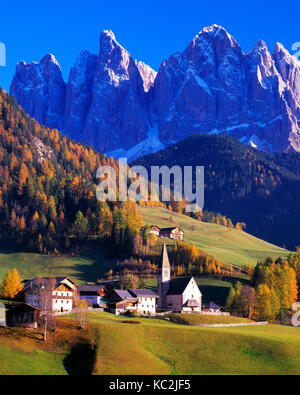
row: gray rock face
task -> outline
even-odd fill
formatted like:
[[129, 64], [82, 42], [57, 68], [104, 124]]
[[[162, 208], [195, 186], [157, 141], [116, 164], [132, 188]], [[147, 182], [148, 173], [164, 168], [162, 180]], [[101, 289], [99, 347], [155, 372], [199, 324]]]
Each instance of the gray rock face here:
[[15, 96], [20, 104], [25, 110], [31, 116], [41, 123], [53, 128], [62, 129], [63, 120], [65, 105], [66, 85], [62, 77], [61, 70], [54, 56], [50, 54], [42, 58], [40, 63], [33, 62], [29, 65], [22, 61], [17, 65], [15, 74], [10, 89], [10, 94]]
[[65, 134], [77, 140], [82, 140], [82, 133], [84, 129], [87, 116], [92, 100], [92, 91], [95, 73], [96, 71], [97, 56], [85, 51], [80, 54], [74, 66], [71, 70], [66, 91], [66, 101], [64, 117], [63, 130]]
[[100, 50], [97, 62], [92, 93], [92, 102], [88, 113], [83, 135], [83, 140], [105, 151], [118, 149], [120, 148], [127, 149], [146, 138], [148, 130], [148, 122], [147, 115], [145, 111], [146, 95], [143, 86], [143, 80], [139, 72], [137, 65], [130, 55], [122, 46], [117, 43], [113, 34], [111, 31], [105, 31], [101, 33], [100, 42]]
[[214, 25], [201, 31], [182, 54], [174, 54], [161, 65], [154, 86], [154, 107], [161, 141], [166, 144], [197, 133], [227, 133], [255, 147], [271, 151], [300, 150], [300, 130], [298, 126], [300, 85], [299, 81], [300, 63], [285, 50], [281, 44], [277, 44], [272, 56], [263, 41], [259, 41], [250, 54], [244, 54], [235, 39], [219, 26]]
[[287, 51], [281, 44], [277, 44], [272, 55], [263, 41], [259, 41], [250, 53], [244, 54], [236, 40], [221, 27], [214, 25], [202, 30], [182, 53], [175, 53], [160, 66], [158, 73], [142, 62], [134, 61], [130, 54], [117, 42], [112, 31], [103, 31], [100, 38], [100, 50], [98, 56], [85, 52], [81, 53], [71, 71], [67, 87], [63, 82], [59, 66], [53, 56], [48, 55], [39, 63], [27, 65], [23, 62], [18, 65], [10, 91], [29, 114], [48, 126], [60, 128], [71, 137], [85, 142], [105, 152], [111, 152], [115, 157], [129, 155], [131, 160], [143, 154], [155, 151], [184, 138], [197, 133], [228, 133], [243, 142], [259, 149], [274, 151], [300, 150], [300, 62]]

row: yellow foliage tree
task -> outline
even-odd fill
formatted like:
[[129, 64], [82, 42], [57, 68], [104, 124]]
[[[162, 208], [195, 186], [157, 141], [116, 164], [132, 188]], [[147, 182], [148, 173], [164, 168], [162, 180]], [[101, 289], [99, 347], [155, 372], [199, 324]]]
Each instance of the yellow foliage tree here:
[[12, 299], [16, 297], [22, 290], [24, 285], [20, 282], [22, 281], [17, 270], [17, 269], [14, 268], [6, 274], [6, 275], [0, 286], [0, 295], [5, 298]]

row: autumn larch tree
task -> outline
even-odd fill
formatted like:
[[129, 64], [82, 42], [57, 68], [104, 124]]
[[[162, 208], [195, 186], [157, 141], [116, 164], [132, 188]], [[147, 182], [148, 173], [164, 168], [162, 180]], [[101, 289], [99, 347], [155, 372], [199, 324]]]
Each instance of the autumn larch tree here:
[[7, 273], [1, 284], [0, 289], [0, 293], [1, 297], [11, 299], [13, 299], [22, 291], [23, 287], [22, 281], [17, 270], [15, 268], [13, 269]]

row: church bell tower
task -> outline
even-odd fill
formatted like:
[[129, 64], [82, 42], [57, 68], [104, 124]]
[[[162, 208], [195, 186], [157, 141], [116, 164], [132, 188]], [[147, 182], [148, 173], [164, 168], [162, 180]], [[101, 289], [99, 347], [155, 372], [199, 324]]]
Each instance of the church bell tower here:
[[158, 269], [158, 275], [157, 279], [158, 293], [159, 298], [158, 301], [158, 306], [161, 308], [167, 308], [166, 300], [166, 296], [168, 292], [170, 284], [171, 270], [166, 244], [164, 244], [162, 248], [161, 259], [160, 265]]

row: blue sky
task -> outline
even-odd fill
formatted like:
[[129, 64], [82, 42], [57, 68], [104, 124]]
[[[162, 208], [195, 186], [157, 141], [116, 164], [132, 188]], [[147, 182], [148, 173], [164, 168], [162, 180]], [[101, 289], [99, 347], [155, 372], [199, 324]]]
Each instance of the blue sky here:
[[108, 1], [81, 0], [67, 1], [48, 0], [38, 1], [26, 0], [2, 1], [1, 8], [0, 41], [5, 43], [7, 51], [7, 67], [0, 67], [0, 86], [8, 90], [17, 62], [23, 59], [27, 62], [38, 61], [47, 53], [53, 53], [62, 67], [64, 78], [68, 78], [69, 70], [81, 50], [86, 49], [98, 54], [98, 43], [100, 31], [104, 29], [113, 29], [118, 41], [136, 58], [144, 61], [157, 70], [161, 62], [173, 52], [182, 51], [199, 31], [204, 27], [215, 23], [224, 26], [237, 40], [245, 52], [250, 51], [258, 39], [264, 39], [272, 51], [276, 41], [280, 41], [290, 50], [294, 42], [300, 42], [300, 2], [293, 0], [285, 3], [272, 1], [254, 1], [250, 4], [240, 1], [232, 1], [166, 0], [139, 1], [135, 0], [122, 1], [118, 0]]

